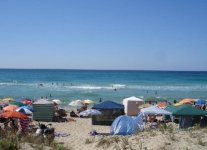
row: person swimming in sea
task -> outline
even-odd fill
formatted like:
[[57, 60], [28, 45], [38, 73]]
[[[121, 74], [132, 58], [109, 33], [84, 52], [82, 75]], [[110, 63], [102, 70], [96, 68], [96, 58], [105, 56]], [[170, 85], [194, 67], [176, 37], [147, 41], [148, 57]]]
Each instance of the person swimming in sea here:
[[37, 85], [40, 87], [43, 87], [43, 84], [41, 83]]

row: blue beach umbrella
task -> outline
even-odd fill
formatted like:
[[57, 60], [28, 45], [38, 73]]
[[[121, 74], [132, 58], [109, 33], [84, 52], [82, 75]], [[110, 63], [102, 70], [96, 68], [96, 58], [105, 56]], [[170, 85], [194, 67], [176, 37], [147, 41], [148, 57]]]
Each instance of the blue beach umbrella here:
[[28, 106], [26, 106], [19, 107], [24, 109], [25, 108], [33, 112], [33, 108], [32, 107], [27, 105]]
[[202, 105], [206, 104], [206, 101], [201, 99], [199, 99], [196, 101], [196, 105]]
[[32, 110], [31, 112], [30, 110], [26, 108], [20, 108], [22, 107], [18, 108], [17, 107], [16, 111], [20, 112], [26, 115], [28, 115], [32, 114]]

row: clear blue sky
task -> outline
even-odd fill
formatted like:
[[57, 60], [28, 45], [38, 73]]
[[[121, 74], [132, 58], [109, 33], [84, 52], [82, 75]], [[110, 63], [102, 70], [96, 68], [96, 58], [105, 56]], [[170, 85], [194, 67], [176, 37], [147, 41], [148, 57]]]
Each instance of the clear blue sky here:
[[148, 70], [207, 70], [207, 0], [0, 0], [0, 68], [49, 68], [82, 69], [125, 69]]

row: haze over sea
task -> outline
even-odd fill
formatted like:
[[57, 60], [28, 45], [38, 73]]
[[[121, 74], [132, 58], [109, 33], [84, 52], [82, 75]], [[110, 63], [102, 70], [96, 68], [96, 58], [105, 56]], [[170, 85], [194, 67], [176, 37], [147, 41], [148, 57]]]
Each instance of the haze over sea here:
[[150, 97], [162, 97], [169, 100], [180, 99], [187, 97], [207, 99], [207, 72], [189, 71], [138, 71], [116, 70], [66, 70], [44, 69], [0, 69], [0, 98], [9, 97], [19, 98], [24, 97], [28, 97], [32, 99], [40, 98], [41, 96], [46, 97], [53, 99], [57, 98], [66, 102], [67, 103], [70, 101], [77, 99], [91, 99], [97, 101], [101, 98], [104, 100], [112, 100], [120, 102], [124, 97], [135, 96], [143, 98]]

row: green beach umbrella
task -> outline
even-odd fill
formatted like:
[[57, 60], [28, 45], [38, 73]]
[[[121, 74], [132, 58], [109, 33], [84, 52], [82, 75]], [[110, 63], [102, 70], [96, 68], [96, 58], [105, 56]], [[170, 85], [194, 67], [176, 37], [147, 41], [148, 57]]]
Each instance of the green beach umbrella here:
[[22, 103], [17, 101], [13, 101], [8, 104], [15, 105], [16, 105], [20, 107], [23, 106], [24, 106], [26, 105]]

